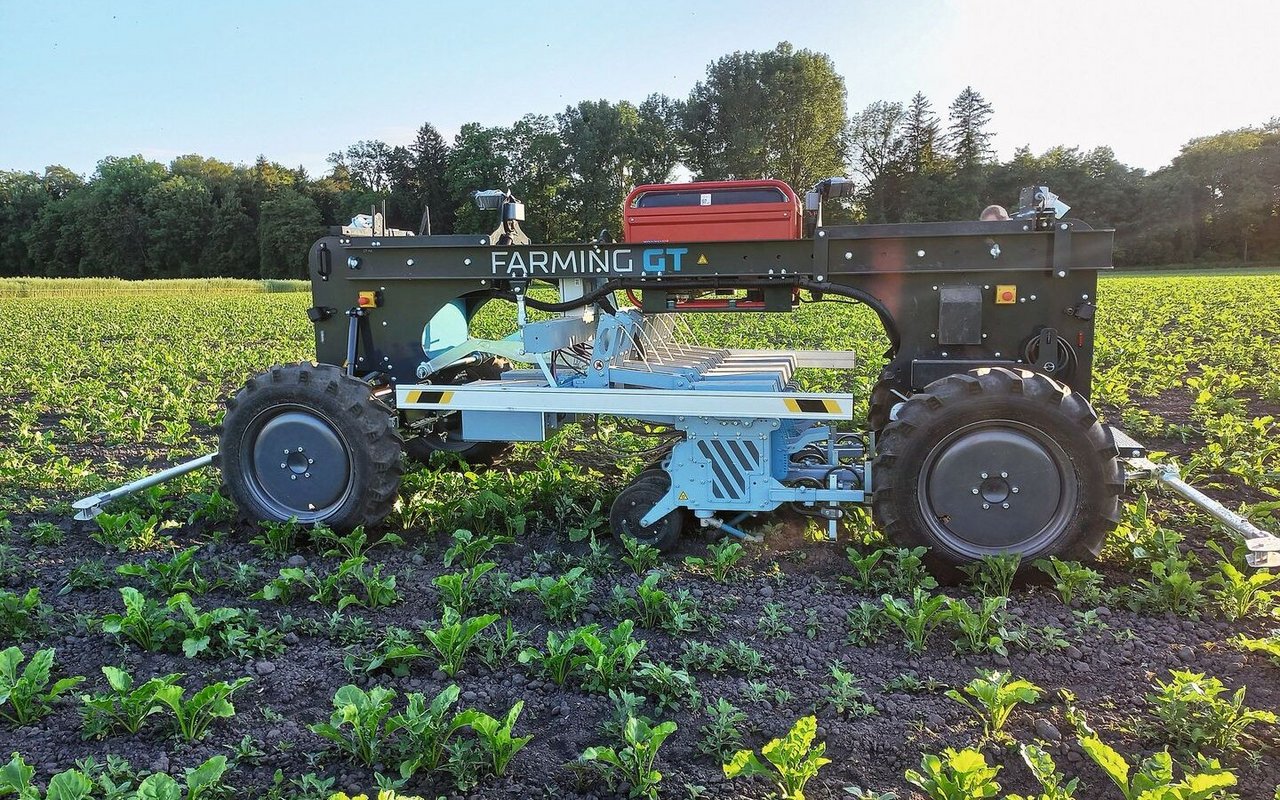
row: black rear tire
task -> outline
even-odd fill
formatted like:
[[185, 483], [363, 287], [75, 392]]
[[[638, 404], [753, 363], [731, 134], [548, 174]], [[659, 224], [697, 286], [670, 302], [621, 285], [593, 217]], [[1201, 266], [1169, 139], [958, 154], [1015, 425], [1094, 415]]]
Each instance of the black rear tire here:
[[226, 494], [235, 502], [244, 517], [256, 521], [282, 522], [292, 518], [307, 524], [323, 523], [339, 531], [378, 524], [390, 513], [398, 494], [401, 474], [401, 442], [392, 411], [373, 396], [370, 386], [332, 365], [303, 363], [275, 367], [251, 378], [229, 401], [220, 430], [220, 451], [214, 462], [221, 468]]
[[887, 380], [881, 380], [874, 385], [868, 399], [868, 407], [867, 428], [879, 435], [891, 420], [892, 407], [904, 400], [893, 392], [894, 383]]
[[906, 546], [926, 545], [937, 563], [953, 567], [999, 553], [1019, 552], [1025, 561], [1053, 555], [1070, 560], [1097, 556], [1105, 536], [1119, 520], [1119, 496], [1123, 488], [1123, 473], [1112, 441], [1085, 398], [1047, 376], [1029, 370], [986, 368], [940, 378], [904, 403], [878, 440], [874, 472], [874, 510], [878, 524], [891, 540]]

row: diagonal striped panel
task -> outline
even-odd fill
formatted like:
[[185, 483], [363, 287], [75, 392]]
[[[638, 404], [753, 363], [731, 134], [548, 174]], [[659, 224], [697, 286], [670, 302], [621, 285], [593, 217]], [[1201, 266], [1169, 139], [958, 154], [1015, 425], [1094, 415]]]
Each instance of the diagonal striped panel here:
[[697, 441], [697, 450], [711, 468], [711, 496], [716, 499], [735, 501], [746, 500], [749, 495], [749, 476], [761, 470], [760, 451], [755, 443], [748, 441], [711, 439]]

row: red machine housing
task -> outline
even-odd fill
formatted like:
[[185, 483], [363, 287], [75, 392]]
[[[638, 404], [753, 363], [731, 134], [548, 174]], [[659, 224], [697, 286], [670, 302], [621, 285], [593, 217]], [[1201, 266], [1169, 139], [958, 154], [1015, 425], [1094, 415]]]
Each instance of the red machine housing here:
[[786, 183], [776, 180], [745, 180], [641, 185], [633, 189], [624, 201], [623, 212], [624, 241], [631, 243], [662, 242], [701, 242], [788, 239], [801, 239], [803, 219], [800, 199]]

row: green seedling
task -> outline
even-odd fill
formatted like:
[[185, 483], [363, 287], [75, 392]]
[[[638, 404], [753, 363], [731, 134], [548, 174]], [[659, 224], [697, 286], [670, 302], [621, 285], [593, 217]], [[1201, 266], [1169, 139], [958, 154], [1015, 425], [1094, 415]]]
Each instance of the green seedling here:
[[1089, 602], [1100, 597], [1103, 578], [1097, 571], [1083, 566], [1078, 562], [1061, 560], [1055, 556], [1048, 559], [1039, 559], [1033, 564], [1053, 580], [1054, 588], [1064, 605], [1072, 606], [1077, 597]]
[[1044, 750], [1034, 745], [1023, 744], [1018, 749], [1023, 760], [1042, 789], [1038, 795], [1028, 796], [1014, 794], [1008, 795], [1007, 800], [1074, 800], [1079, 782], [1078, 778], [1066, 779], [1058, 770], [1053, 758]]
[[159, 687], [155, 694], [156, 701], [168, 707], [174, 714], [178, 736], [186, 742], [193, 742], [203, 738], [217, 720], [230, 718], [235, 715], [235, 709], [229, 699], [237, 691], [253, 681], [248, 677], [242, 677], [230, 683], [223, 681], [209, 684], [199, 690], [189, 699], [184, 698], [185, 691], [182, 687], [172, 684]]
[[1192, 753], [1203, 753], [1209, 751], [1230, 753], [1242, 749], [1242, 740], [1249, 738], [1248, 729], [1258, 724], [1275, 725], [1278, 716], [1270, 711], [1247, 708], [1244, 704], [1245, 688], [1241, 687], [1231, 694], [1218, 678], [1188, 671], [1172, 670], [1168, 681], [1155, 680], [1155, 691], [1147, 696], [1158, 725], [1167, 741]]
[[50, 680], [55, 651], [51, 648], [36, 651], [27, 665], [19, 673], [19, 668], [26, 657], [18, 646], [12, 646], [0, 652], [0, 716], [17, 725], [26, 725], [39, 719], [51, 712], [51, 704], [84, 680], [82, 676], [59, 679], [50, 686]]
[[942, 755], [926, 754], [922, 757], [919, 770], [907, 770], [905, 776], [908, 783], [920, 789], [931, 800], [977, 800], [994, 797], [1000, 792], [1000, 784], [994, 779], [1001, 767], [988, 765], [985, 757], [980, 751], [973, 749], [956, 750], [947, 748]]
[[605, 693], [626, 685], [630, 681], [635, 660], [647, 643], [632, 639], [634, 624], [631, 620], [623, 620], [614, 629], [598, 637], [595, 630], [580, 630], [578, 642], [584, 652], [571, 658], [571, 670], [581, 678], [584, 690]]
[[391, 703], [396, 694], [393, 690], [375, 686], [367, 692], [353, 685], [349, 684], [338, 689], [333, 698], [334, 711], [328, 723], [320, 723], [309, 726], [312, 732], [336, 744], [341, 751], [353, 757], [362, 765], [371, 766], [382, 759], [387, 740], [386, 722], [391, 710]]
[[540, 599], [549, 619], [560, 622], [572, 622], [583, 611], [589, 601], [594, 582], [582, 567], [574, 567], [560, 577], [527, 578], [516, 582], [511, 586], [511, 591], [531, 591]]
[[516, 703], [502, 720], [477, 711], [464, 712], [465, 723], [473, 730], [489, 755], [493, 774], [498, 777], [504, 776], [509, 763], [516, 753], [532, 740], [532, 734], [513, 738], [512, 731], [515, 723], [519, 716], [524, 704], [522, 699]]
[[153, 678], [135, 688], [132, 676], [122, 669], [110, 666], [103, 666], [102, 671], [108, 682], [108, 691], [91, 695], [81, 695], [85, 734], [87, 738], [100, 737], [110, 732], [119, 731], [135, 735], [150, 716], [163, 712], [164, 706], [157, 697], [161, 690], [174, 685], [181, 675], [177, 673]]
[[[398, 737], [401, 741], [398, 751], [402, 754], [399, 770], [401, 777], [407, 779], [422, 771], [432, 771], [442, 767], [453, 735], [468, 724], [468, 712], [452, 713], [460, 695], [459, 686], [450, 684], [429, 702], [421, 693], [408, 694], [405, 710], [386, 721], [385, 737]], [[356, 708], [362, 708], [361, 702], [356, 702]], [[385, 699], [389, 707], [390, 697]]]
[[484, 576], [498, 566], [493, 561], [473, 564], [467, 564], [462, 572], [437, 576], [432, 582], [440, 590], [442, 605], [454, 607], [460, 614], [467, 614], [476, 603]]
[[661, 559], [661, 551], [657, 548], [640, 542], [632, 537], [622, 535], [621, 540], [625, 553], [621, 560], [626, 564], [631, 567], [634, 573], [639, 576], [657, 567]]
[[742, 727], [748, 723], [747, 716], [725, 698], [717, 698], [715, 702], [707, 705], [703, 710], [709, 721], [699, 729], [700, 737], [696, 747], [700, 752], [718, 759], [722, 762], [729, 760], [736, 751], [742, 748], [743, 740]]
[[1126, 800], [1210, 800], [1236, 784], [1236, 776], [1228, 770], [1222, 769], [1216, 760], [1196, 756], [1198, 772], [1184, 774], [1183, 780], [1175, 780], [1172, 758], [1167, 751], [1159, 752], [1144, 760], [1135, 772], [1127, 760], [1095, 735], [1090, 734], [1077, 738], [1081, 749], [1117, 786]]
[[439, 666], [448, 676], [453, 677], [461, 667], [466, 654], [477, 634], [498, 620], [500, 616], [492, 614], [462, 619], [456, 610], [446, 606], [443, 612], [438, 630], [424, 629], [423, 634], [439, 655]]
[[674, 721], [652, 726], [637, 717], [629, 717], [624, 726], [622, 746], [618, 748], [606, 747], [589, 747], [580, 756], [581, 761], [599, 764], [611, 786], [624, 782], [630, 786], [630, 796], [656, 800], [663, 774], [654, 768], [661, 745], [678, 729]]
[[102, 620], [102, 630], [106, 633], [122, 636], [132, 641], [147, 651], [156, 651], [164, 649], [170, 640], [182, 634], [181, 627], [174, 618], [173, 611], [177, 604], [188, 598], [185, 594], [175, 595], [166, 606], [143, 596], [138, 590], [131, 587], [121, 587], [120, 592], [125, 610], [123, 614], [105, 614]]
[[1002, 732], [1010, 716], [1019, 703], [1035, 704], [1041, 696], [1040, 688], [1023, 679], [1011, 680], [1009, 673], [981, 672], [963, 688], [963, 693], [952, 688], [945, 693], [947, 697], [963, 704], [976, 714], [983, 724], [984, 738], [1000, 740], [1006, 735]]
[[821, 767], [832, 762], [824, 756], [826, 743], [813, 744], [816, 734], [816, 719], [812, 715], [799, 719], [784, 737], [771, 740], [760, 749], [768, 766], [751, 750], [739, 750], [722, 768], [726, 778], [731, 779], [741, 776], [763, 776], [772, 780], [782, 800], [804, 800], [804, 788], [817, 774]]
[[458, 529], [451, 535], [452, 543], [444, 555], [444, 566], [449, 567], [457, 560], [464, 568], [471, 569], [480, 563], [482, 558], [498, 546], [502, 544], [509, 544], [514, 541], [513, 537], [501, 535], [479, 535], [464, 529]]
[[976, 609], [966, 600], [946, 600], [947, 616], [961, 636], [953, 642], [957, 652], [965, 653], [995, 652], [1001, 655], [1007, 655], [1006, 643], [1012, 636], [1004, 627], [1003, 620], [1007, 598], [999, 596], [982, 596]]
[[709, 546], [710, 558], [694, 557], [686, 557], [685, 564], [695, 570], [709, 572], [713, 580], [720, 584], [727, 581], [728, 575], [735, 564], [745, 555], [746, 551], [742, 544], [731, 539]]
[[881, 598], [884, 614], [903, 634], [908, 651], [918, 653], [923, 651], [928, 636], [947, 618], [946, 605], [947, 597], [939, 595], [931, 595], [924, 589], [916, 588], [910, 602], [885, 595]]

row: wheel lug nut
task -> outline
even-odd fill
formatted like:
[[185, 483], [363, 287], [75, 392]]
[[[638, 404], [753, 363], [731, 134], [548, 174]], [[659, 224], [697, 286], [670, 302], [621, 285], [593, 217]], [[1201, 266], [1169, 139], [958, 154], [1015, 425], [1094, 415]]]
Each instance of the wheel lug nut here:
[[[974, 488], [971, 490], [972, 494], [977, 495], [979, 494], [979, 490], [978, 488]], [[284, 466], [282, 463], [282, 467]]]
[[290, 476], [291, 480], [297, 480], [297, 475], [295, 474]]
[[1010, 509], [1010, 505], [1007, 501], [1002, 504], [1002, 508], [1006, 509]]
[[302, 453], [303, 451], [303, 447], [300, 446], [296, 448], [298, 453]]
[[984, 502], [981, 507], [985, 510], [990, 508], [990, 504]]
[[1006, 472], [1001, 472], [1001, 478], [1008, 478], [1008, 473]]
[[[303, 476], [304, 478], [308, 478], [310, 477], [310, 473], [308, 472], [306, 474], [305, 472]], [[1005, 504], [1005, 507], [1008, 507], [1008, 504]]]
[[314, 464], [314, 459], [308, 458], [307, 461], [309, 465], [312, 464]]
[[287, 468], [287, 464], [282, 462], [280, 465], [280, 468], [283, 469]]
[[1011, 492], [1015, 494], [1019, 492], [1020, 491], [1019, 487], [1011, 487]]
[[990, 476], [987, 472], [983, 472], [982, 474], [981, 472], [981, 478], [985, 480]]

